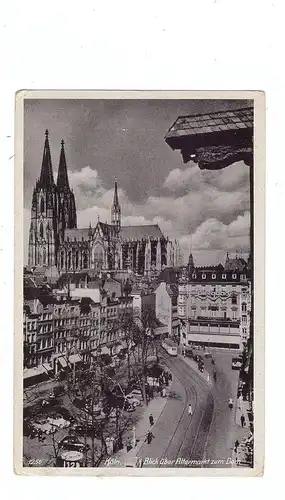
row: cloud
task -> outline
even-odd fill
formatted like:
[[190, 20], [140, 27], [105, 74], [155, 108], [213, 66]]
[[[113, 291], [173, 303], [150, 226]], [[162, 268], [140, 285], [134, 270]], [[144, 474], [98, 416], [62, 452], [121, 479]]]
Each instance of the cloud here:
[[237, 217], [238, 218], [227, 225], [216, 219], [208, 219], [202, 223], [191, 237], [191, 241], [193, 249], [200, 250], [210, 249], [213, 250], [218, 250], [223, 249], [231, 251], [239, 250], [240, 249], [247, 252], [249, 249], [249, 230], [250, 223], [249, 212], [245, 212], [244, 214]]

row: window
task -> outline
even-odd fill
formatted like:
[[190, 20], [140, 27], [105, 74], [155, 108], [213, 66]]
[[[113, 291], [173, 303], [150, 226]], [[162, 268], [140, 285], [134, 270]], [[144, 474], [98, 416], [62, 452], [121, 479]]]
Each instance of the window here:
[[212, 279], [216, 279], [216, 274], [212, 274]]
[[45, 210], [44, 198], [41, 198], [40, 205], [40, 211], [42, 214]]
[[246, 303], [242, 303], [242, 312], [246, 312], [247, 311], [247, 307]]
[[206, 279], [206, 275], [204, 274], [202, 274], [202, 279]]
[[[197, 278], [197, 275], [196, 274], [192, 274], [192, 278], [195, 279]], [[184, 288], [185, 288], [185, 287], [184, 286]]]
[[246, 334], [246, 328], [242, 328], [242, 333], [245, 334]]
[[236, 273], [235, 275], [234, 273], [232, 276], [233, 279], [236, 279], [237, 277]]
[[234, 294], [234, 296], [232, 296], [232, 305], [236, 305], [237, 303], [237, 298]]
[[247, 316], [246, 315], [242, 315], [242, 323], [245, 324], [247, 323]]
[[227, 275], [226, 277], [226, 274], [222, 274], [222, 279], [226, 279]]

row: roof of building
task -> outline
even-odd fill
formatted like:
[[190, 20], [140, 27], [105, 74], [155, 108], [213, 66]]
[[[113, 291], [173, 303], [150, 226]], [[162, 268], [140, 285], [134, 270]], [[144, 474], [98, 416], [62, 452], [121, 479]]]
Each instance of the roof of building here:
[[58, 301], [54, 296], [48, 295], [42, 295], [38, 297], [39, 301], [41, 302], [43, 306], [45, 306], [58, 303]]
[[228, 259], [225, 264], [225, 270], [228, 271], [243, 271], [246, 267], [247, 269], [247, 262], [242, 258], [236, 258], [232, 259]]
[[27, 300], [32, 300], [37, 299], [40, 295], [40, 289], [36, 287], [32, 286], [24, 286], [24, 299]]
[[77, 241], [81, 241], [82, 239], [87, 240], [88, 240], [89, 236], [89, 228], [76, 228], [72, 229], [67, 229], [65, 230], [65, 234], [64, 238], [66, 242], [67, 240], [71, 241], [75, 240]]
[[165, 138], [166, 140], [170, 138], [187, 136], [192, 135], [202, 135], [215, 132], [228, 131], [233, 131], [243, 129], [253, 129], [253, 107], [249, 107], [228, 111], [222, 111], [204, 114], [200, 114], [188, 116], [180, 116], [169, 130]]
[[158, 282], [174, 283], [178, 283], [179, 273], [178, 269], [170, 267], [163, 269], [158, 277]]
[[163, 234], [157, 224], [153, 225], [149, 225], [127, 226], [122, 226], [121, 229], [120, 235], [123, 240], [127, 240], [131, 239], [136, 240], [140, 240], [150, 238], [162, 238]]

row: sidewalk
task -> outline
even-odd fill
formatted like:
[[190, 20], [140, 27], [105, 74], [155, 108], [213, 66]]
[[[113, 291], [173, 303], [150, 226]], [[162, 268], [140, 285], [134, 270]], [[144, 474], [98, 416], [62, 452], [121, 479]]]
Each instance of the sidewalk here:
[[[126, 445], [122, 450], [103, 461], [101, 465], [102, 467], [109, 466], [113, 467], [120, 466], [125, 466], [126, 462], [130, 462], [138, 457], [140, 450], [145, 442], [147, 432], [151, 429], [149, 421], [149, 415], [152, 414], [154, 418], [154, 426], [159, 418], [168, 400], [168, 396], [170, 393], [174, 381], [172, 380], [166, 390], [166, 397], [158, 396], [152, 399], [144, 409], [141, 417], [135, 428], [136, 446], [127, 452]], [[129, 439], [133, 440], [133, 433], [132, 431], [127, 435], [125, 437], [125, 444]]]
[[242, 427], [241, 421], [241, 417], [242, 415], [245, 417], [244, 428], [250, 428], [250, 424], [248, 415], [248, 411], [250, 410], [249, 402], [244, 400], [240, 397], [238, 399], [237, 397], [236, 407], [236, 411], [235, 420], [237, 425], [241, 427]]

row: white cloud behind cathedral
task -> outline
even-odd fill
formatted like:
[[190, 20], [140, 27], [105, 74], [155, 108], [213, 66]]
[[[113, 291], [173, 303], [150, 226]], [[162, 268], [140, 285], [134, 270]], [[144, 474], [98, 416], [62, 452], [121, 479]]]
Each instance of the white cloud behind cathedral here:
[[[28, 235], [30, 219], [30, 192], [39, 174], [42, 156], [43, 139], [45, 127], [50, 129], [53, 170], [56, 175], [58, 162], [60, 139], [65, 139], [69, 180], [71, 186], [74, 191], [77, 209], [78, 227], [95, 226], [99, 217], [102, 222], [109, 221], [114, 190], [113, 179], [117, 176], [123, 225], [158, 224], [165, 235], [179, 240], [184, 261], [188, 258], [190, 245], [197, 265], [224, 263], [226, 252], [234, 252], [241, 249], [246, 257], [249, 251], [249, 168], [241, 161], [221, 171], [201, 171], [197, 165], [192, 162], [184, 165], [178, 152], [173, 153], [164, 141], [164, 134], [173, 121], [171, 115], [183, 114], [184, 105], [176, 106], [171, 105], [171, 109], [167, 112], [158, 106], [154, 116], [147, 105], [141, 108], [140, 114], [135, 106], [123, 113], [119, 107], [120, 129], [126, 129], [125, 133], [117, 134], [118, 118], [115, 110], [112, 117], [106, 115], [110, 120], [107, 137], [112, 141], [112, 134], [109, 130], [113, 126], [118, 155], [114, 151], [114, 145], [110, 148], [106, 143], [101, 129], [107, 126], [103, 115], [100, 123], [90, 131], [86, 122], [87, 139], [87, 149], [95, 149], [95, 156], [91, 154], [88, 159], [95, 160], [86, 165], [74, 163], [79, 153], [74, 154], [74, 148], [79, 149], [74, 127], [69, 128], [72, 122], [70, 109], [66, 115], [51, 107], [44, 113], [35, 107], [31, 107], [27, 115], [28, 135], [26, 139], [25, 170], [25, 219], [24, 223], [25, 239], [25, 262], [27, 262]], [[84, 149], [84, 129], [81, 133], [80, 147]], [[130, 171], [131, 179], [126, 178], [126, 171]], [[72, 120], [79, 116], [78, 108]], [[141, 172], [145, 160], [146, 170]], [[94, 140], [90, 146], [90, 134]], [[132, 130], [128, 130], [132, 119]], [[108, 162], [108, 169], [104, 168]]]

